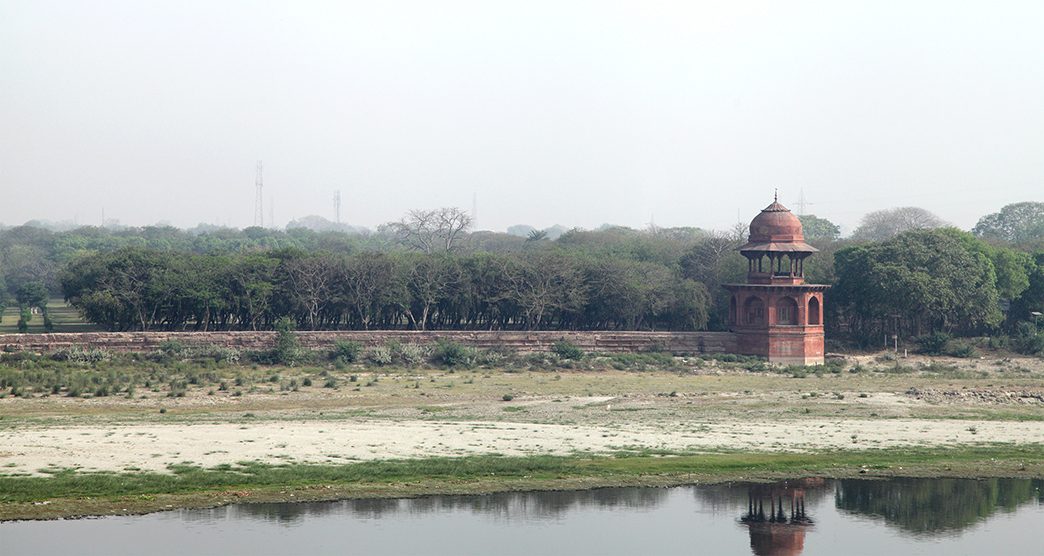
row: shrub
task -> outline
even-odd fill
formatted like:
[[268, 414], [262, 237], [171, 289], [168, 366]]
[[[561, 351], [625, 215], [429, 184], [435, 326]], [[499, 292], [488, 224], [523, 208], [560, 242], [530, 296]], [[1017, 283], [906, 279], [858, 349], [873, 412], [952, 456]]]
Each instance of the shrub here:
[[101, 349], [93, 349], [81, 347], [74, 347], [70, 348], [63, 348], [54, 352], [51, 357], [57, 361], [66, 361], [78, 363], [96, 363], [109, 360], [112, 357], [110, 353]]
[[915, 341], [919, 346], [918, 351], [921, 353], [931, 355], [941, 355], [946, 353], [951, 339], [950, 335], [944, 332], [936, 332], [916, 338]]
[[300, 350], [298, 341], [294, 331], [294, 322], [288, 317], [282, 317], [276, 324], [275, 328], [277, 333], [276, 345], [272, 353], [272, 360], [277, 363], [293, 366], [297, 362], [300, 357]]
[[195, 360], [205, 364], [213, 362], [231, 364], [237, 364], [241, 358], [241, 354], [237, 349], [220, 346], [203, 346], [197, 348], [187, 349], [185, 354]]
[[483, 350], [479, 357], [482, 364], [492, 366], [498, 365], [506, 359], [508, 355], [502, 351], [497, 349]]
[[845, 365], [844, 361], [836, 359], [830, 359], [825, 362], [824, 366], [829, 373], [836, 374], [840, 374], [844, 369]]
[[988, 347], [993, 350], [1004, 349], [1008, 348], [1011, 343], [1009, 337], [1005, 335], [999, 335], [995, 336], [990, 336], [987, 343]]
[[449, 367], [469, 367], [475, 364], [476, 360], [476, 353], [474, 349], [455, 342], [441, 341], [436, 346], [433, 357], [436, 362], [441, 363]]
[[418, 344], [408, 343], [406, 344], [400, 344], [396, 346], [397, 355], [406, 365], [417, 365], [423, 363], [429, 356], [432, 350], [427, 346]]
[[177, 356], [183, 353], [185, 350], [184, 346], [179, 342], [175, 340], [166, 340], [160, 344], [159, 349], [163, 354], [171, 356]]
[[336, 341], [329, 357], [334, 360], [340, 359], [348, 363], [352, 363], [356, 361], [362, 351], [362, 347], [358, 342], [350, 341]]
[[502, 400], [506, 402], [512, 401], [514, 398], [512, 394], [505, 394], [502, 396]]
[[659, 352], [647, 352], [645, 353], [614, 353], [607, 356], [607, 358], [611, 367], [618, 370], [644, 370], [671, 369], [677, 367], [677, 362], [674, 357], [667, 353]]
[[749, 362], [742, 365], [745, 369], [751, 372], [762, 372], [767, 371], [768, 367], [764, 361], [757, 361]]
[[561, 340], [555, 342], [552, 346], [552, 352], [564, 359], [570, 359], [574, 360], [583, 358], [584, 352], [579, 347], [572, 343], [565, 340]]
[[961, 341], [957, 342], [952, 342], [948, 348], [946, 353], [951, 356], [956, 357], [965, 358], [976, 357], [978, 354], [977, 350], [970, 344], [966, 342]]
[[1016, 351], [1023, 354], [1033, 355], [1036, 354], [1044, 354], [1044, 336], [1033, 323], [1025, 322], [1020, 322], [1016, 328], [1016, 335], [1012, 340]]
[[373, 363], [377, 365], [387, 365], [392, 363], [394, 359], [392, 352], [385, 346], [377, 346], [372, 348], [368, 355], [368, 359]]

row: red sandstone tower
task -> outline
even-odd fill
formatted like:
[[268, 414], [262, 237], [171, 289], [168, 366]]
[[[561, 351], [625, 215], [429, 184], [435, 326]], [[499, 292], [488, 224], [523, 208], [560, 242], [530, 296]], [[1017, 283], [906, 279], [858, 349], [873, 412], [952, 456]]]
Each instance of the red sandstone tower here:
[[748, 259], [748, 283], [724, 285], [732, 294], [729, 311], [730, 325], [738, 340], [740, 354], [766, 356], [771, 363], [807, 365], [824, 364], [823, 292], [830, 286], [804, 283], [803, 261], [818, 250], [804, 242], [802, 225], [799, 219], [780, 203], [777, 199], [752, 220], [748, 242], [738, 250]]

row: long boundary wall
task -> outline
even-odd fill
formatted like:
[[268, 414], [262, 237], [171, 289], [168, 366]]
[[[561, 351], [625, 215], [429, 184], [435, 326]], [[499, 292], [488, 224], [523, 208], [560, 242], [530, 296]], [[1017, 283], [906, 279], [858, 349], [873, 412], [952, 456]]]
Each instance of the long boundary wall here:
[[[713, 353], [735, 353], [737, 348], [736, 336], [729, 332], [651, 332], [487, 331], [318, 331], [295, 333], [303, 347], [316, 349], [330, 347], [337, 341], [354, 341], [367, 346], [375, 346], [390, 341], [424, 344], [442, 339], [480, 348], [498, 347], [519, 352], [547, 352], [556, 341], [566, 340], [589, 352], [627, 352], [660, 351], [678, 354]], [[270, 349], [274, 344], [276, 332], [121, 332], [30, 334], [0, 334], [0, 350], [46, 352], [65, 348], [87, 347], [118, 351], [149, 351], [159, 348], [165, 341], [175, 341], [187, 347], [200, 346], [218, 346], [246, 350]]]

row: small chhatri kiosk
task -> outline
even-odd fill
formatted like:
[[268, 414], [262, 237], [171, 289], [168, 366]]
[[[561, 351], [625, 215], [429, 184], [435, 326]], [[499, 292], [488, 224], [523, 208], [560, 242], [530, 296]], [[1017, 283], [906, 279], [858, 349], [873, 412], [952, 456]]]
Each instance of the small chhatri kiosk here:
[[740, 354], [766, 356], [769, 362], [788, 365], [818, 365], [824, 363], [823, 295], [828, 285], [804, 284], [803, 261], [819, 250], [805, 243], [801, 220], [778, 202], [778, 197], [767, 207], [751, 221], [748, 242], [738, 250], [748, 259], [747, 283], [723, 285], [731, 293], [729, 319], [731, 330], [736, 334]]

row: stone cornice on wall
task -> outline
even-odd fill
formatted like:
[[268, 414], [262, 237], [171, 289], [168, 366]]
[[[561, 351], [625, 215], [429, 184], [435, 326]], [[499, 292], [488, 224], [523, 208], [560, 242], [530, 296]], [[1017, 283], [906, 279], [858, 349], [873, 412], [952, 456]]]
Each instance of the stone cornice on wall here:
[[[295, 333], [302, 347], [316, 349], [332, 347], [336, 341], [354, 341], [369, 347], [390, 342], [425, 344], [445, 340], [480, 348], [500, 348], [524, 353], [549, 351], [556, 341], [568, 341], [585, 351], [607, 353], [660, 351], [676, 354], [717, 353], [735, 353], [737, 345], [735, 334], [728, 332], [652, 332], [576, 331], [304, 331]], [[213, 346], [246, 350], [271, 349], [275, 344], [276, 332], [234, 331], [230, 332], [104, 332], [0, 335], [0, 348], [4, 351], [30, 351], [42, 353], [77, 347], [84, 347], [123, 352], [150, 351], [158, 349], [164, 342], [175, 341], [186, 347]]]

